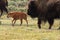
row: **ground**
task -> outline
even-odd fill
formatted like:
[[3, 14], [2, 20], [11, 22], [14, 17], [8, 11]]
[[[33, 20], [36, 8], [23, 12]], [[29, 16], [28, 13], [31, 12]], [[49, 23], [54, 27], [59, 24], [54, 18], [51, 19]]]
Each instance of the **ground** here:
[[55, 22], [51, 30], [48, 29], [49, 24], [47, 23], [46, 22], [45, 26], [43, 22], [41, 26], [42, 26], [42, 27], [40, 30], [37, 26], [37, 19], [33, 19], [29, 17], [28, 18], [29, 25], [28, 23], [29, 26], [27, 27], [26, 23], [23, 19], [23, 23], [21, 27], [19, 24], [20, 24], [19, 19], [16, 23], [14, 27], [13, 25], [12, 27], [11, 22], [12, 19], [10, 18], [6, 18], [6, 16], [2, 16], [3, 19], [0, 19], [1, 22], [2, 20], [2, 24], [0, 26], [0, 40], [60, 40], [60, 30], [57, 30], [59, 26], [59, 20], [55, 20]]

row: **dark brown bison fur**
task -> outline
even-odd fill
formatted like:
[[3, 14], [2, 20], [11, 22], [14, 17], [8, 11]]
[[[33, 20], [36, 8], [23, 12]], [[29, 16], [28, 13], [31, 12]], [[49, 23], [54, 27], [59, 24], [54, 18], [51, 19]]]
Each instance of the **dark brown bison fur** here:
[[13, 18], [12, 23], [13, 27], [14, 25], [16, 21], [16, 20], [20, 20], [21, 22], [20, 26], [21, 24], [22, 26], [22, 20], [24, 19], [26, 22], [28, 27], [28, 25], [27, 14], [22, 12], [10, 12], [10, 14], [9, 12], [7, 16], [8, 18], [11, 17]]
[[37, 9], [37, 5], [34, 3], [37, 1], [31, 1], [29, 5], [28, 6], [29, 10], [28, 8], [28, 15], [32, 16], [32, 18], [34, 18], [38, 16]]
[[[27, 11], [28, 15], [29, 15], [33, 18], [36, 18], [37, 16], [38, 20], [38, 27], [41, 28], [41, 25], [42, 19], [45, 23], [47, 20], [50, 25], [49, 28], [50, 30], [54, 22], [54, 19], [60, 19], [60, 1], [53, 2], [49, 4], [48, 5], [49, 1], [47, 1], [49, 0], [45, 1], [45, 3], [43, 2], [39, 3], [41, 2], [33, 1], [31, 1], [28, 6], [28, 13]], [[37, 2], [37, 4], [35, 3]], [[34, 5], [34, 6], [33, 7], [33, 5]]]
[[1, 18], [2, 14], [4, 10], [7, 14], [8, 12], [8, 11], [6, 7], [8, 6], [8, 1], [6, 0], [0, 0], [0, 9], [1, 11], [0, 16]]

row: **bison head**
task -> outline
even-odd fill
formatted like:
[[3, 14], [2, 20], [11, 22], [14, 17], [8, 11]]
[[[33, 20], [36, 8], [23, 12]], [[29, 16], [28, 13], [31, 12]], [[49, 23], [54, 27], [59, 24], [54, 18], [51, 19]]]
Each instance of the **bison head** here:
[[[42, 1], [42, 0], [39, 1], [39, 0], [36, 1], [30, 1], [29, 5], [28, 5], [28, 10], [27, 13], [28, 13], [28, 15], [30, 15], [32, 18], [38, 17], [38, 15], [40, 15], [41, 11], [43, 11], [48, 8], [44, 7], [45, 5], [42, 7], [42, 8], [41, 7], [43, 4], [46, 4], [46, 3], [48, 0]], [[45, 9], [43, 9], [43, 7], [45, 8]], [[41, 2], [40, 2], [41, 1]], [[40, 5], [41, 4], [41, 5]]]
[[38, 15], [37, 7], [36, 2], [37, 1], [31, 1], [28, 6], [27, 14], [31, 16], [33, 18], [37, 17]]

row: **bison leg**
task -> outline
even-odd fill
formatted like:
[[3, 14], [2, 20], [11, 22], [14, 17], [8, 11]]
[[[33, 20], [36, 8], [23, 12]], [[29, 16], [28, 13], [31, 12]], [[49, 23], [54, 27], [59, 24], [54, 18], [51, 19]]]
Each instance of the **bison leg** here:
[[21, 22], [20, 27], [22, 24], [22, 19], [20, 19]]
[[13, 27], [16, 22], [16, 20], [14, 20]]
[[41, 28], [41, 21], [38, 17], [38, 26], [40, 30]]
[[12, 26], [14, 26], [14, 25], [16, 22], [17, 21], [13, 19], [12, 22]]
[[0, 18], [2, 16], [3, 12], [3, 10], [8, 13], [8, 11], [6, 7], [2, 7], [1, 10]]
[[14, 18], [12, 21], [12, 27], [13, 25]]
[[26, 18], [25, 20], [27, 24], [28, 27], [28, 20]]
[[7, 14], [8, 12], [8, 11], [6, 7], [3, 7], [3, 9]]
[[49, 24], [50, 25], [49, 28], [50, 30], [52, 26], [54, 22], [54, 20], [52, 19], [48, 19]]
[[0, 19], [3, 13], [3, 10], [1, 8], [1, 12], [0, 17]]

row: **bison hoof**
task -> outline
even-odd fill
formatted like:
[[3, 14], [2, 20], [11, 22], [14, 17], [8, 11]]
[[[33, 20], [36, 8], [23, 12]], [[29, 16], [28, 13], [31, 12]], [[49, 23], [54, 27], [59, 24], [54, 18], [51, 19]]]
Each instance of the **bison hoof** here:
[[14, 26], [14, 24], [11, 25]]
[[50, 27], [49, 29], [51, 29]]
[[38, 28], [41, 29], [41, 27]]
[[60, 30], [60, 27], [57, 29]]
[[22, 25], [21, 23], [20, 26]]

